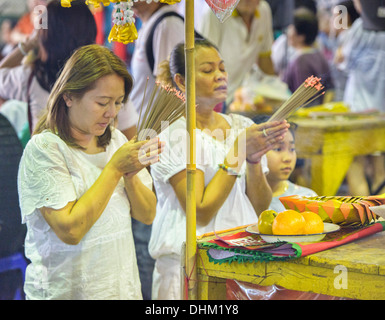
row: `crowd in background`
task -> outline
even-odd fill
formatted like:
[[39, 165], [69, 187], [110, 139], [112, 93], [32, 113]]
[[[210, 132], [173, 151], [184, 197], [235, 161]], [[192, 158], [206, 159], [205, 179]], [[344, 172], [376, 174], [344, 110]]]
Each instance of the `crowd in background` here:
[[[302, 16], [304, 23], [302, 33], [313, 30], [312, 41], [307, 47], [322, 54], [316, 61], [318, 65], [325, 63], [319, 60], [323, 59], [328, 63], [320, 71], [325, 78], [329, 88], [333, 87], [333, 101], [340, 101], [344, 100], [344, 90], [347, 79], [346, 70], [342, 70], [339, 56], [341, 46], [351, 25], [359, 16], [351, 1], [325, 0], [288, 0], [284, 1], [266, 0], [260, 5], [261, 17], [265, 28], [271, 28], [272, 35], [271, 44], [267, 42], [262, 49], [251, 48], [254, 52], [260, 50], [261, 58], [264, 53], [271, 54], [271, 59], [274, 66], [274, 71], [266, 69], [266, 63], [260, 63], [259, 67], [267, 74], [271, 73], [279, 75], [288, 82], [291, 92], [296, 88], [303, 75], [294, 83], [289, 70], [285, 77], [284, 72], [288, 65], [289, 61], [298, 55], [302, 48], [296, 49], [292, 39], [288, 39], [291, 25]], [[33, 31], [33, 22], [34, 8], [39, 5], [44, 5], [48, 0], [31, 0], [25, 1], [25, 10], [21, 11], [23, 6], [18, 6], [16, 11], [14, 2], [3, 0], [0, 4], [3, 13], [0, 17], [1, 28], [0, 45], [0, 58], [6, 56], [20, 42], [24, 41]], [[234, 27], [230, 25], [231, 16], [224, 25], [208, 22], [215, 17], [203, 0], [196, 0], [195, 5], [195, 28], [218, 46], [219, 42], [214, 38], [221, 34], [230, 34], [221, 41], [220, 48], [224, 55], [228, 55], [227, 60], [235, 60], [230, 54], [237, 50], [230, 50], [238, 30], [232, 31]], [[133, 64], [131, 60], [134, 54], [135, 42], [127, 45], [108, 42], [107, 37], [112, 25], [111, 17], [113, 9], [112, 5], [101, 9], [94, 10], [98, 31], [96, 43], [102, 44], [110, 48], [127, 63], [127, 67], [131, 72]], [[238, 69], [240, 66], [246, 70], [250, 64], [244, 65], [242, 58], [238, 56], [235, 62], [229, 62], [230, 79], [236, 79], [230, 82], [230, 92], [227, 105], [231, 104], [233, 93], [245, 77], [244, 72], [233, 73], [232, 68]], [[333, 12], [338, 4], [347, 7], [348, 22], [342, 21], [344, 12]], [[179, 15], [184, 16], [184, 0], [172, 7]], [[137, 14], [135, 25], [140, 30], [142, 23], [141, 18]], [[220, 30], [222, 26], [228, 27], [228, 31]], [[265, 9], [264, 2], [268, 5], [269, 9]], [[317, 24], [316, 29], [310, 26]], [[309, 73], [308, 69], [301, 72]], [[306, 60], [312, 60], [311, 56]]]

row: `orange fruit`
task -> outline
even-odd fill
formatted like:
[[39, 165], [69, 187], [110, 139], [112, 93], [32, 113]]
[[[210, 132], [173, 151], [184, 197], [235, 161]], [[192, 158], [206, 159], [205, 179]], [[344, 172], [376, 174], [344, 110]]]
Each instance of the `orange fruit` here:
[[304, 234], [309, 234], [322, 233], [324, 230], [324, 224], [321, 217], [317, 214], [313, 212], [309, 211], [306, 211], [301, 213], [302, 215], [305, 219], [306, 223], [305, 222]]
[[302, 214], [296, 211], [292, 210], [287, 210], [279, 213], [274, 220], [272, 226], [272, 231], [274, 235], [297, 235], [302, 234], [306, 223], [305, 219]]

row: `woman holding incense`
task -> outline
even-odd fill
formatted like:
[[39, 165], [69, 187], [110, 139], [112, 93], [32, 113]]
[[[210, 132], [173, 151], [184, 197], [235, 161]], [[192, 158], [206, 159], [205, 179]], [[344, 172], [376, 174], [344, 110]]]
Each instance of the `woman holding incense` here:
[[[227, 115], [215, 112], [213, 108], [227, 98], [227, 74], [223, 60], [216, 47], [206, 40], [195, 40], [196, 112], [196, 192], [197, 234], [220, 230], [257, 222], [259, 213], [268, 208], [272, 197], [272, 193], [265, 176], [268, 170], [264, 154], [281, 141], [289, 126], [286, 121], [267, 123], [256, 125], [249, 119], [236, 114]], [[161, 133], [159, 138], [167, 143], [159, 162], [150, 167], [158, 200], [156, 216], [153, 225], [149, 247], [150, 253], [156, 261], [153, 279], [152, 299], [180, 299], [180, 261], [181, 245], [186, 239], [186, 217], [185, 213], [186, 201], [186, 143], [188, 139], [186, 131], [186, 118], [182, 117]], [[185, 93], [185, 80], [184, 43], [175, 47], [171, 53], [170, 60], [164, 63], [162, 76], [159, 80], [173, 85]]]
[[156, 198], [152, 190], [152, 179], [145, 167], [158, 160], [162, 145], [157, 138], [142, 142], [127, 141], [126, 137], [119, 130], [114, 128], [114, 119], [127, 98], [132, 86], [132, 79], [122, 61], [108, 49], [97, 45], [89, 45], [78, 49], [66, 63], [62, 72], [52, 89], [48, 102], [47, 111], [40, 120], [32, 137], [26, 147], [20, 164], [18, 182], [22, 220], [27, 226], [27, 236], [25, 242], [25, 252], [31, 263], [26, 270], [25, 291], [28, 299], [142, 299], [141, 290], [131, 226], [131, 217], [149, 225], [155, 216]]

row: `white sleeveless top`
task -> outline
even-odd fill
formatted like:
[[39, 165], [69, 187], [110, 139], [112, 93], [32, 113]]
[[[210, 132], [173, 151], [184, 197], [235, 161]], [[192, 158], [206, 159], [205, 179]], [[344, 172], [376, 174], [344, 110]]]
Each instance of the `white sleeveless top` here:
[[[157, 205], [157, 212], [152, 227], [152, 232], [149, 245], [149, 252], [154, 259], [167, 255], [180, 255], [182, 243], [186, 240], [186, 215], [169, 181], [170, 178], [181, 171], [186, 169], [186, 147], [187, 141], [186, 120], [183, 116], [160, 134], [160, 140], [166, 142], [165, 149], [160, 155], [160, 161], [151, 166], [151, 171], [158, 200]], [[232, 128], [224, 141], [216, 140], [201, 130], [196, 130], [196, 169], [204, 172], [205, 186], [209, 183], [219, 169], [218, 165], [222, 163], [234, 143], [237, 136], [246, 128], [253, 124], [252, 120], [243, 116], [235, 114], [226, 115], [221, 114]], [[235, 183], [225, 202], [211, 221], [205, 226], [197, 225], [196, 232], [198, 236], [208, 232], [223, 230], [257, 222], [258, 218], [246, 193], [246, 162], [240, 169], [240, 178], [237, 178]], [[266, 156], [262, 156], [262, 169], [265, 175], [268, 171]]]

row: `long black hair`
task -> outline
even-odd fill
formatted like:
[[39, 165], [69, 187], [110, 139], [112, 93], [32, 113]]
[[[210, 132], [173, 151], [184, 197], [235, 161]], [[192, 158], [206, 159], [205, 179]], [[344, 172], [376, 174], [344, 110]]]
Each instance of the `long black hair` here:
[[62, 7], [60, 1], [51, 1], [47, 6], [48, 28], [40, 30], [39, 39], [40, 43], [46, 51], [48, 58], [46, 62], [38, 58], [34, 63], [33, 71], [41, 87], [47, 91], [50, 91], [66, 61], [76, 49], [82, 46], [92, 44], [95, 42], [97, 30], [95, 20], [88, 6], [82, 1], [72, 2], [70, 8]]

